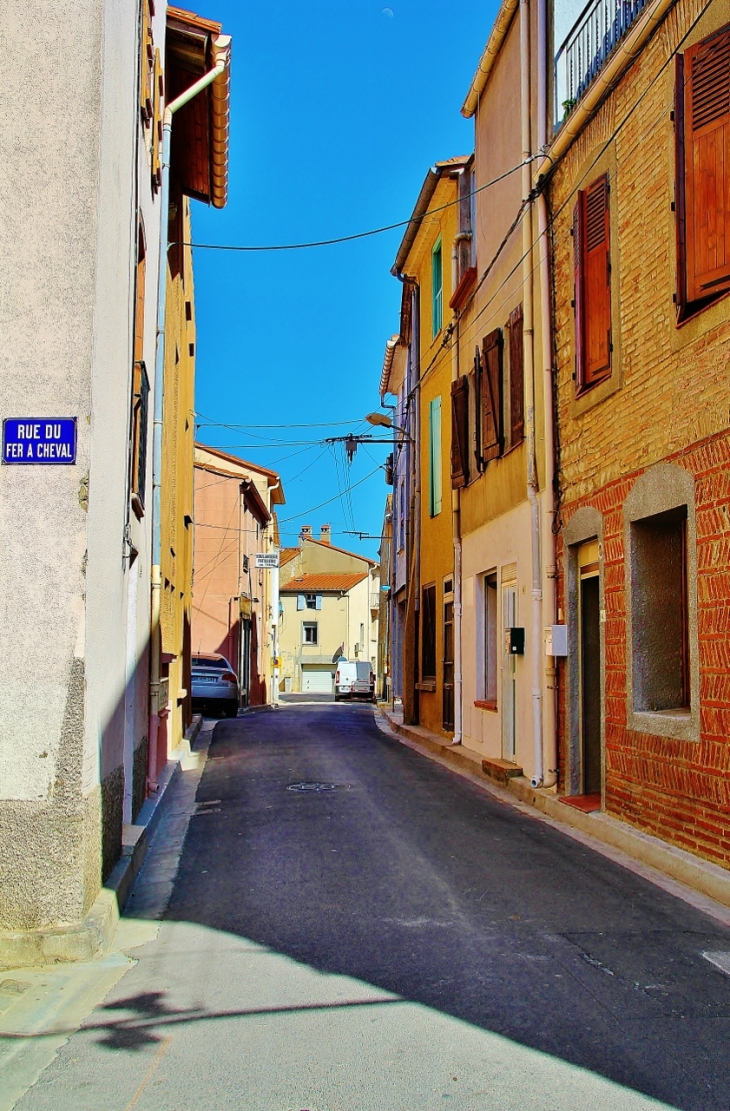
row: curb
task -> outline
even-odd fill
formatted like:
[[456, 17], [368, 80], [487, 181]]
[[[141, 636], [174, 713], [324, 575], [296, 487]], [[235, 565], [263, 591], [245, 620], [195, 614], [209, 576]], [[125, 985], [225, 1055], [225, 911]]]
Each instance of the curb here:
[[4, 970], [69, 962], [87, 962], [99, 957], [108, 949], [132, 887], [145, 859], [149, 843], [162, 815], [170, 789], [182, 771], [197, 765], [197, 756], [191, 750], [202, 726], [202, 715], [193, 715], [193, 721], [162, 773], [155, 796], [147, 799], [140, 811], [136, 824], [123, 826], [121, 856], [82, 922], [72, 926], [26, 931], [0, 932], [0, 970]]
[[404, 737], [407, 743], [429, 758], [433, 755], [456, 770], [483, 779], [484, 785], [507, 801], [516, 801], [537, 810], [568, 833], [574, 830], [619, 851], [629, 858], [726, 907], [730, 907], [730, 873], [719, 866], [663, 841], [603, 812], [585, 813], [563, 803], [548, 789], [533, 788], [527, 778], [521, 775], [509, 775], [505, 778], [490, 775], [487, 769], [493, 761], [484, 760], [481, 754], [441, 740], [422, 727], [404, 725], [381, 706], [379, 713], [395, 734]]

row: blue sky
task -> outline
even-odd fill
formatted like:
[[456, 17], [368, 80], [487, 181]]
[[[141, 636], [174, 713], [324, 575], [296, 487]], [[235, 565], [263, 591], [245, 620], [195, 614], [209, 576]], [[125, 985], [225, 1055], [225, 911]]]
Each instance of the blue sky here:
[[[194, 10], [221, 23], [233, 37], [231, 145], [228, 206], [222, 212], [193, 205], [195, 242], [250, 245], [294, 243], [346, 235], [407, 219], [430, 164], [471, 151], [474, 127], [459, 112], [497, 10], [495, 0], [395, 0], [387, 7], [375, 0], [291, 0], [255, 4], [238, 0], [199, 0]], [[360, 448], [350, 469], [339, 450], [317, 444], [326, 437], [366, 429], [358, 420], [378, 406], [378, 386], [385, 342], [397, 329], [401, 285], [389, 274], [403, 229], [349, 244], [299, 251], [249, 254], [196, 250], [197, 400], [199, 439], [280, 471], [287, 502], [279, 511], [283, 544], [293, 544], [300, 525], [332, 523], [333, 542], [373, 555], [379, 543], [344, 535], [349, 528], [380, 535], [386, 488], [381, 466], [389, 446]], [[344, 422], [332, 427], [290, 427], [317, 422]], [[288, 425], [276, 429], [252, 425]]]

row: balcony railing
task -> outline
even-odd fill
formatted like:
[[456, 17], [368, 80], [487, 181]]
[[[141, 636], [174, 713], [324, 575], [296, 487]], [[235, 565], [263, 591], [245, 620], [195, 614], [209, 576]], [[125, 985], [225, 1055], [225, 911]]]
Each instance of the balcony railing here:
[[566, 119], [586, 92], [613, 51], [646, 5], [649, 0], [590, 0], [555, 56], [555, 81], [556, 129]]

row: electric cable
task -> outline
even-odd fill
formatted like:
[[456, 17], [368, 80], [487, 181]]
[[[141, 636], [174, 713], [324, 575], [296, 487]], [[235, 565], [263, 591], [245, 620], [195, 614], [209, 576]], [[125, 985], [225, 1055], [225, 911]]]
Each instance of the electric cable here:
[[[186, 242], [178, 242], [170, 245], [180, 245], [193, 248], [234, 252], [273, 252], [308, 249], [350, 242], [377, 235], [408, 226], [414, 220], [412, 215], [410, 218], [377, 228], [344, 236], [315, 241], [287, 244], [250, 246], [246, 245], [228, 245]], [[459, 204], [463, 201], [497, 184], [541, 156], [540, 154], [535, 154], [470, 192], [453, 201], [429, 210], [422, 219]]]

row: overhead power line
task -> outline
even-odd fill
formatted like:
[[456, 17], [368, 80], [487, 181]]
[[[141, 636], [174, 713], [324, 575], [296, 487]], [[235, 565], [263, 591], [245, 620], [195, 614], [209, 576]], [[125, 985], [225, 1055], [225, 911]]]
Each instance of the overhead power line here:
[[[180, 245], [199, 249], [235, 252], [269, 252], [288, 251], [315, 248], [346, 243], [374, 236], [408, 226], [412, 217], [407, 219], [365, 231], [343, 236], [314, 241], [286, 244], [264, 245], [231, 245], [187, 242], [183, 241], [171, 245]], [[430, 210], [424, 216], [429, 216], [460, 204], [467, 196], [471, 197], [497, 184], [542, 155], [535, 154], [462, 197]]]

